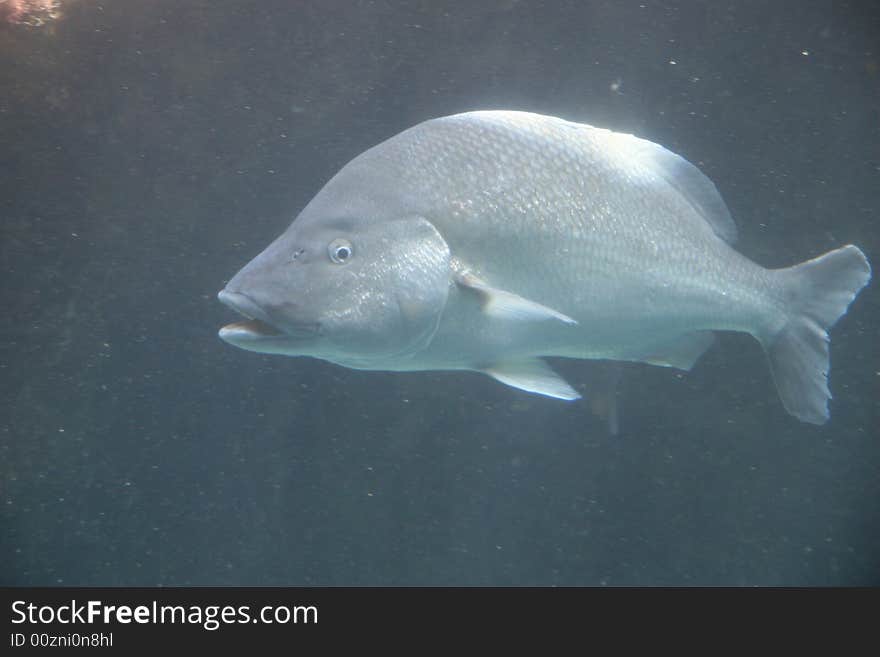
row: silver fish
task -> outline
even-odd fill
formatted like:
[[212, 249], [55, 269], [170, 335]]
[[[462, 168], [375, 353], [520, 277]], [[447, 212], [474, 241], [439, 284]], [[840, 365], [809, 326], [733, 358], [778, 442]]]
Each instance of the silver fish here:
[[828, 331], [870, 279], [869, 261], [851, 244], [787, 269], [766, 270], [732, 248], [737, 228], [714, 184], [693, 165], [657, 144], [628, 135], [541, 115], [510, 111], [479, 111], [424, 121], [363, 153], [342, 168], [307, 205], [289, 228], [231, 279], [218, 298], [249, 319], [221, 328], [220, 338], [236, 346], [257, 352], [316, 357], [350, 368], [373, 370], [476, 370], [516, 388], [561, 399], [578, 399], [579, 393], [550, 368], [541, 357], [634, 361], [688, 370], [713, 341], [713, 330], [751, 333], [765, 349], [779, 394], [787, 411], [802, 421], [820, 424], [828, 420]]

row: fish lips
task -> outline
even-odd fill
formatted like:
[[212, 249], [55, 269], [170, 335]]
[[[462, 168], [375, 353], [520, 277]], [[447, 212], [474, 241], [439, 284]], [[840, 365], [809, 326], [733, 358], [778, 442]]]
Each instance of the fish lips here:
[[265, 311], [251, 298], [245, 294], [224, 289], [218, 293], [219, 301], [247, 318], [247, 320], [232, 323], [222, 327], [219, 332], [219, 337], [230, 344], [244, 348], [257, 348], [263, 343], [296, 342], [315, 336], [318, 332], [318, 327], [314, 324], [307, 324], [286, 326], [282, 329], [276, 326]]

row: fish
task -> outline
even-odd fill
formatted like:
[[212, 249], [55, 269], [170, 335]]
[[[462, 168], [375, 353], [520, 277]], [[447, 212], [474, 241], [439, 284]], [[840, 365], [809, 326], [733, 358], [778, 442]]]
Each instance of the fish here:
[[231, 345], [254, 352], [318, 358], [347, 368], [398, 372], [458, 370], [479, 372], [513, 388], [562, 400], [576, 400], [582, 395], [552, 368], [546, 357], [639, 363], [690, 370], [721, 330], [749, 333], [763, 346], [781, 402], [789, 414], [806, 423], [823, 424], [829, 419], [829, 331], [872, 277], [869, 262], [858, 246], [846, 245], [792, 267], [764, 269], [734, 248], [738, 230], [715, 184], [693, 164], [656, 143], [631, 135], [546, 115], [508, 110], [483, 110], [430, 119], [405, 130], [358, 155], [338, 171], [301, 211], [287, 229], [230, 279], [217, 298], [245, 318], [220, 329], [219, 337]]

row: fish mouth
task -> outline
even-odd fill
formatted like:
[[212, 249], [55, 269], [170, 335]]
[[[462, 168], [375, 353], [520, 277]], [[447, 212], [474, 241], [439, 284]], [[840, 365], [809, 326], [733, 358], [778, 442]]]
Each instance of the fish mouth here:
[[222, 327], [219, 334], [222, 339], [232, 342], [238, 342], [244, 340], [251, 340], [282, 336], [283, 332], [270, 323], [264, 311], [251, 298], [244, 294], [223, 289], [218, 294], [218, 300], [248, 319], [232, 323]]
[[245, 294], [224, 289], [218, 293], [218, 300], [248, 319], [229, 324], [220, 328], [219, 337], [231, 343], [241, 345], [240, 343], [270, 340], [294, 340], [306, 338], [317, 333], [317, 326], [312, 324], [299, 324], [288, 326], [283, 329], [276, 326], [261, 307], [251, 298]]

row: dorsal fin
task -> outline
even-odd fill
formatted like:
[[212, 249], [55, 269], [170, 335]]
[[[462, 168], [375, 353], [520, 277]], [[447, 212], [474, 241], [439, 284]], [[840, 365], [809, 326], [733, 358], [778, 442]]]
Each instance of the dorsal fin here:
[[646, 166], [658, 174], [666, 182], [682, 195], [719, 237], [729, 244], [733, 244], [737, 238], [737, 228], [724, 201], [713, 182], [695, 166], [682, 157], [655, 143], [626, 134], [618, 133], [609, 133], [619, 139], [619, 146], [627, 149], [633, 157], [640, 159]]
[[737, 227], [725, 203], [713, 182], [694, 165], [683, 158], [655, 144], [651, 144], [656, 152], [654, 160], [666, 181], [682, 194], [712, 228], [719, 237], [729, 244], [733, 244], [737, 238]]

